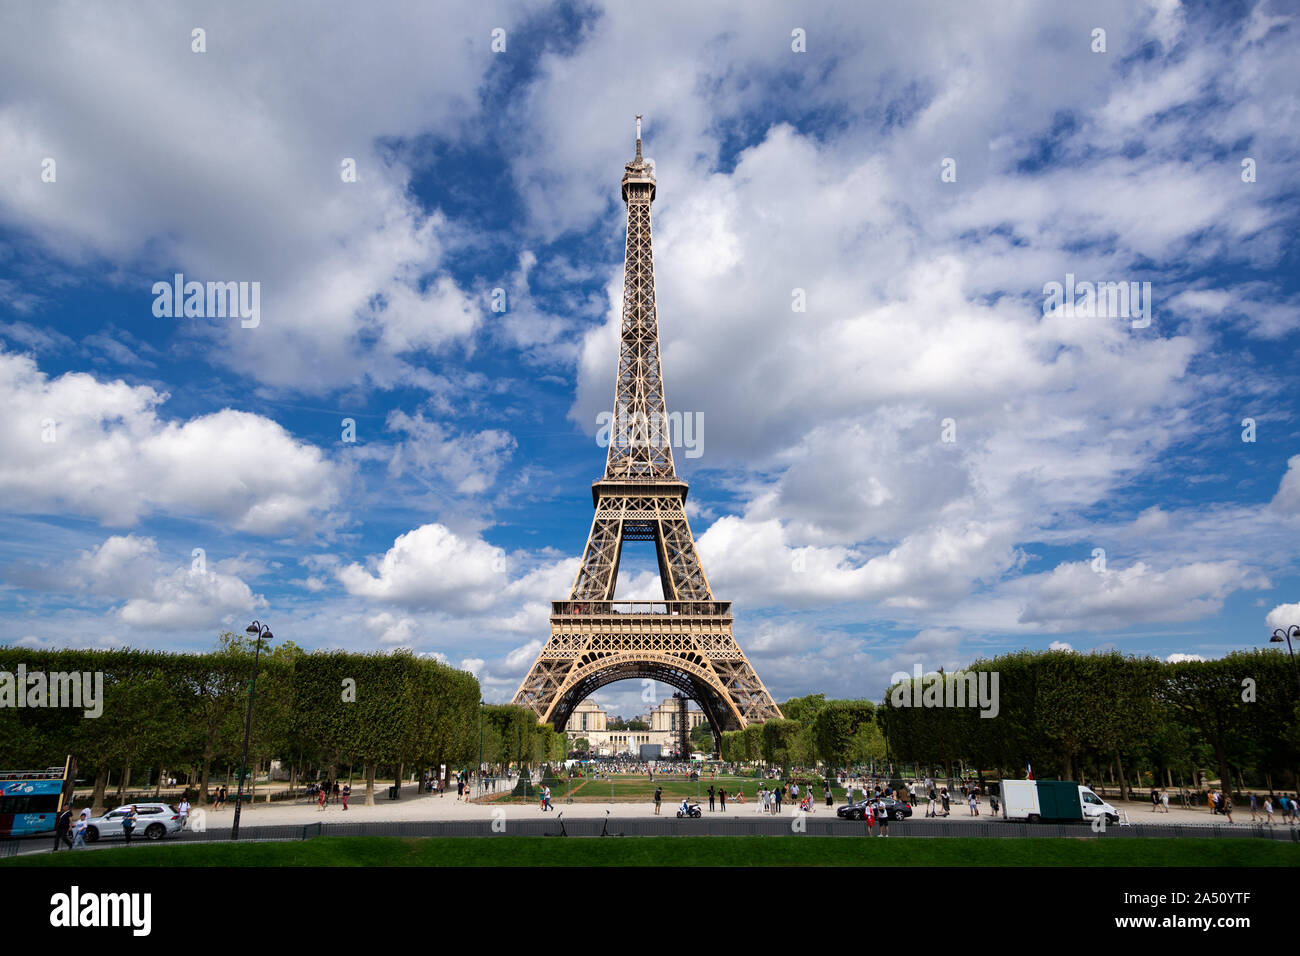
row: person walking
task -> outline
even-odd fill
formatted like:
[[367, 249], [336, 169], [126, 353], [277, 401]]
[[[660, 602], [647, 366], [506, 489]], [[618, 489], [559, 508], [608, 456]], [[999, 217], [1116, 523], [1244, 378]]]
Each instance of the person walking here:
[[83, 809], [77, 820], [73, 826], [74, 839], [71, 847], [72, 851], [78, 848], [87, 849], [87, 846], [84, 841], [84, 837], [90, 815], [89, 809]]
[[833, 796], [828, 782], [824, 786], [824, 798], [826, 807], [833, 807]]
[[1274, 808], [1270, 793], [1270, 795], [1264, 798], [1264, 811], [1267, 824], [1270, 826], [1274, 825], [1274, 818], [1273, 820]]
[[654, 802], [654, 815], [660, 815], [662, 796], [662, 786], [657, 786], [654, 792], [653, 798]]
[[1169, 794], [1167, 788], [1161, 788], [1160, 795], [1161, 804], [1162, 808], [1162, 812], [1167, 814], [1169, 811]]
[[706, 792], [708, 797], [709, 811], [715, 811], [715, 789], [712, 783]]
[[1232, 815], [1232, 801], [1230, 795], [1225, 793], [1223, 803], [1223, 811], [1227, 818], [1229, 824], [1233, 824]]
[[887, 838], [889, 835], [889, 825], [890, 815], [882, 800], [878, 799], [875, 812], [877, 823], [880, 831], [879, 835]]
[[327, 789], [322, 786], [318, 791], [317, 796], [318, 812], [325, 810]]
[[1251, 821], [1253, 822], [1257, 822], [1258, 810], [1258, 800], [1257, 796], [1253, 791], [1249, 794]]
[[134, 805], [129, 808], [122, 822], [122, 830], [126, 843], [129, 847], [136, 823], [136, 809]]
[[726, 800], [727, 794], [725, 788], [719, 788], [719, 797], [720, 811], [725, 813], [726, 807]]
[[72, 826], [72, 812], [70, 807], [64, 807], [57, 815], [56, 820], [54, 842], [52, 852], [57, 852], [60, 842], [65, 843], [70, 850], [72, 846], [71, 830]]
[[186, 797], [182, 795], [182, 799], [177, 808], [178, 815], [182, 830], [186, 829], [187, 825], [188, 817], [191, 807]]
[[969, 816], [977, 816], [978, 814], [975, 792], [971, 791], [968, 794], [968, 798]]
[[351, 790], [350, 783], [343, 785], [341, 794], [342, 802], [342, 808], [345, 812], [348, 808], [348, 802]]
[[945, 818], [950, 816], [950, 796], [946, 787], [942, 787], [940, 792], [943, 815]]

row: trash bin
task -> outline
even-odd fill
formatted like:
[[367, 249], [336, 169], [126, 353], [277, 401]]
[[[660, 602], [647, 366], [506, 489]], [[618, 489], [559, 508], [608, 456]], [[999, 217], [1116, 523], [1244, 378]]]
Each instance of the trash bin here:
[[395, 786], [391, 786], [387, 788], [388, 792], [388, 798], [391, 800], [399, 799], [400, 793], [399, 787]]

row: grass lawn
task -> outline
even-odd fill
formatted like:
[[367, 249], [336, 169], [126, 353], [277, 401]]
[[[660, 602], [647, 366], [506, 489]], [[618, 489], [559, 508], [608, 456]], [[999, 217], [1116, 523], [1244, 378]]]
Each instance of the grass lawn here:
[[[552, 803], [556, 805], [563, 803], [571, 793], [575, 802], [611, 802], [623, 803], [652, 802], [655, 786], [663, 786], [663, 801], [676, 804], [684, 797], [707, 804], [707, 789], [710, 785], [727, 791], [729, 805], [739, 789], [743, 789], [747, 803], [752, 804], [760, 784], [774, 785], [774, 781], [761, 781], [756, 778], [721, 775], [715, 780], [706, 775], [699, 781], [692, 781], [686, 776], [657, 776], [652, 782], [646, 774], [629, 774], [598, 778], [579, 778], [569, 781], [562, 778], [558, 786], [552, 785]], [[489, 802], [522, 803], [536, 803], [537, 798], [511, 797], [508, 791], [487, 798]], [[819, 806], [824, 801], [820, 780], [813, 790]], [[844, 789], [836, 787], [833, 791], [837, 804], [844, 802]]]
[[323, 837], [301, 842], [146, 845], [75, 853], [40, 854], [3, 861], [0, 868], [32, 866], [114, 867], [119, 866], [577, 866], [1066, 866], [1137, 867], [1184, 866], [1300, 866], [1300, 845], [1263, 839], [1065, 838], [972, 838], [896, 839], [799, 836], [578, 838], [500, 836], [469, 838]]

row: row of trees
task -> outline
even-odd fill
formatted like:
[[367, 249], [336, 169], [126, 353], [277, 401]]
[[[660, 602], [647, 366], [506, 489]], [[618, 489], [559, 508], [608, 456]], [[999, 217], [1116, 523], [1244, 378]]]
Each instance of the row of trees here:
[[876, 716], [876, 705], [867, 700], [827, 700], [822, 693], [789, 700], [780, 705], [785, 718], [770, 720], [763, 724], [753, 724], [743, 730], [723, 732], [719, 755], [725, 761], [737, 763], [762, 761], [779, 766], [813, 766], [819, 762], [832, 766], [845, 766], [885, 760], [886, 752], [885, 741]]
[[[397, 781], [406, 769], [476, 765], [481, 748], [486, 763], [528, 765], [552, 758], [564, 749], [553, 729], [538, 727], [532, 713], [516, 707], [489, 707], [480, 716], [480, 687], [474, 675], [407, 652], [361, 654], [338, 651], [306, 653], [288, 641], [261, 654], [250, 740], [250, 767], [278, 759], [289, 769], [291, 787], [306, 773], [336, 780], [342, 768], [358, 768], [365, 774], [367, 803], [373, 802], [375, 775], [386, 768]], [[0, 707], [0, 768], [29, 769], [59, 764], [68, 752], [78, 758], [80, 778], [95, 780], [94, 804], [101, 807], [110, 774], [118, 774], [120, 791], [129, 786], [132, 774], [148, 776], [166, 769], [194, 782], [204, 803], [214, 770], [240, 765], [254, 654], [251, 638], [226, 632], [211, 653], [185, 654], [138, 651], [31, 650], [0, 647], [0, 672], [86, 673], [103, 674], [102, 714], [95, 718], [69, 707]]]
[[1175, 775], [1210, 767], [1229, 789], [1248, 776], [1270, 789], [1291, 779], [1300, 767], [1300, 707], [1292, 662], [1284, 655], [1267, 649], [1233, 653], [1216, 660], [1171, 663], [1148, 657], [1063, 651], [1019, 652], [977, 662], [967, 670], [988, 689], [997, 675], [996, 716], [983, 717], [978, 706], [932, 706], [943, 698], [933, 676], [893, 685], [878, 712], [892, 758], [902, 761], [950, 766], [955, 762], [1022, 775], [1030, 762], [1037, 776], [1098, 780], [1112, 773], [1126, 793], [1131, 791], [1138, 767], [1150, 773], [1156, 786], [1168, 784]]

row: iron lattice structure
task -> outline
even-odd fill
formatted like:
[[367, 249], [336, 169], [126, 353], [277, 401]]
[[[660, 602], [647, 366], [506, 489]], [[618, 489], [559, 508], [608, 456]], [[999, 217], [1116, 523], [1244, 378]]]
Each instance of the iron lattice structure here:
[[[587, 544], [568, 601], [553, 602], [549, 638], [512, 701], [532, 709], [541, 721], [562, 731], [574, 708], [601, 686], [625, 679], [648, 678], [671, 685], [699, 703], [716, 735], [782, 715], [732, 635], [731, 603], [715, 601], [697, 552], [685, 510], [688, 486], [675, 472], [661, 370], [654, 278], [651, 209], [657, 188], [653, 166], [643, 158], [639, 116], [635, 158], [626, 165], [621, 187], [627, 210], [624, 293], [614, 414], [604, 477], [592, 484], [594, 516]], [[644, 539], [655, 543], [664, 601], [615, 602], [614, 597], [623, 542]]]

